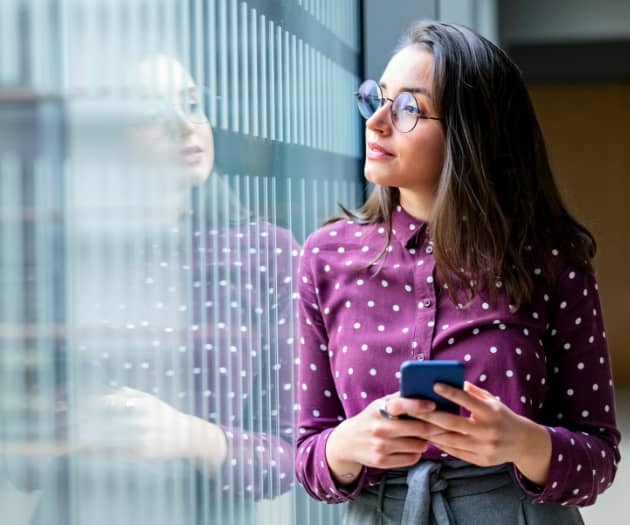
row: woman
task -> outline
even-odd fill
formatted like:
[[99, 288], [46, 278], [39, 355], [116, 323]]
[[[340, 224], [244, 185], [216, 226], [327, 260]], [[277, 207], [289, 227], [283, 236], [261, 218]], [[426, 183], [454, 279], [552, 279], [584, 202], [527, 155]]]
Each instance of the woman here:
[[[147, 183], [136, 205], [122, 214], [122, 227], [106, 237], [93, 227], [73, 243], [79, 253], [103, 253], [104, 240], [113, 260], [126, 264], [122, 273], [113, 268], [107, 285], [95, 277], [89, 255], [73, 276], [76, 295], [70, 298], [78, 348], [69, 360], [75, 374], [65, 387], [74, 394], [67, 413], [72, 424], [66, 446], [47, 473], [42, 499], [32, 523], [200, 523], [255, 519], [254, 500], [276, 497], [292, 488], [293, 405], [291, 384], [294, 373], [292, 306], [293, 261], [299, 248], [290, 232], [256, 217], [239, 202], [223, 176], [216, 172], [212, 128], [203, 111], [204, 95], [180, 62], [162, 54], [145, 60], [132, 73], [138, 107], [128, 104], [123, 138], [125, 154], [117, 172], [110, 170], [107, 184], [116, 187], [112, 179], [120, 173], [123, 188], [137, 187], [136, 176]], [[80, 173], [94, 183], [104, 178], [102, 166], [89, 166]], [[99, 209], [85, 208], [87, 219], [98, 215]], [[127, 195], [114, 195], [123, 202], [135, 200]], [[138, 166], [150, 167], [147, 173], [134, 171]], [[90, 181], [79, 194], [85, 199]], [[100, 198], [107, 199], [107, 185]]]
[[[540, 129], [519, 70], [500, 49], [465, 27], [432, 22], [416, 23], [387, 66], [379, 82], [365, 81], [356, 95], [360, 111], [367, 118], [365, 176], [376, 188], [361, 209], [329, 223], [307, 238], [299, 267], [299, 427], [296, 462], [297, 478], [314, 498], [333, 503], [350, 501], [345, 523], [577, 523], [582, 523], [576, 506], [588, 505], [613, 482], [619, 455], [611, 374], [598, 294], [591, 264], [596, 245], [590, 233], [565, 210], [553, 179]], [[401, 362], [414, 359], [451, 359], [465, 362], [467, 382], [462, 390], [437, 384], [434, 391], [462, 407], [459, 416], [435, 410], [433, 402], [398, 397]]]

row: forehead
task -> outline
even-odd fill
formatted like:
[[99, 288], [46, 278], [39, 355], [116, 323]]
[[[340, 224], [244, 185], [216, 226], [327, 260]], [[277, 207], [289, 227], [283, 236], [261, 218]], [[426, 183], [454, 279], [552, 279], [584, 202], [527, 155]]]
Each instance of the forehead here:
[[427, 50], [418, 46], [409, 46], [402, 49], [391, 58], [381, 78], [381, 82], [386, 84], [388, 92], [398, 91], [400, 87], [423, 87], [430, 90], [433, 82], [433, 55]]
[[161, 95], [178, 93], [187, 88], [194, 88], [195, 84], [191, 76], [181, 63], [174, 59], [160, 54], [159, 56], [150, 58], [142, 62], [139, 67], [139, 79], [142, 87], [149, 92]]

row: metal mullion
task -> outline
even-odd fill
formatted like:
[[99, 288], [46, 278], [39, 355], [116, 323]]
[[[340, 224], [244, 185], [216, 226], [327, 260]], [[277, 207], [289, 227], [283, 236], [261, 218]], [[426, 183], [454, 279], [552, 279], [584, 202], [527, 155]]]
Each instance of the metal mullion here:
[[[245, 265], [246, 277], [245, 289], [247, 290], [247, 300], [245, 305], [247, 314], [247, 326], [246, 344], [238, 350], [247, 357], [247, 389], [249, 399], [245, 404], [250, 407], [253, 407], [256, 397], [254, 377], [254, 362], [252, 354], [252, 350], [255, 346], [253, 334], [254, 332], [254, 320], [252, 312], [252, 297], [256, 297], [252, 283], [252, 268], [250, 262], [250, 256], [249, 249], [252, 247], [251, 224], [247, 223], [245, 229], [246, 249], [246, 253], [240, 255], [239, 259]], [[251, 188], [252, 180], [251, 176], [245, 176], [244, 179], [246, 191], [244, 204], [247, 210], [251, 210]], [[246, 427], [255, 433], [256, 429], [254, 422], [254, 410], [247, 410], [248, 417]], [[244, 306], [240, 305], [241, 311]], [[243, 417], [244, 425], [245, 421]]]
[[[263, 375], [264, 369], [263, 361], [264, 355], [264, 344], [265, 340], [263, 336], [264, 326], [263, 321], [265, 317], [264, 301], [265, 291], [262, 285], [262, 276], [260, 270], [261, 262], [260, 247], [262, 243], [258, 242], [261, 238], [261, 224], [264, 214], [261, 210], [260, 181], [260, 177], [256, 176], [252, 178], [253, 186], [255, 209], [255, 230], [254, 249], [250, 244], [250, 250], [254, 250], [252, 259], [254, 263], [253, 274], [255, 283], [253, 283], [257, 303], [255, 307], [255, 311], [257, 316], [256, 323], [257, 329], [256, 333], [257, 337], [257, 343], [255, 347], [257, 350], [257, 356], [256, 376], [258, 387], [265, 390], [267, 383]], [[257, 428], [252, 429], [256, 431], [264, 431], [263, 413], [265, 414], [263, 395], [257, 395], [257, 405], [258, 423]], [[264, 478], [260, 480], [260, 489], [264, 488]], [[255, 357], [252, 352], [251, 357]]]
[[[221, 45], [217, 46], [217, 6], [215, 0], [206, 0], [206, 9], [204, 22], [204, 26], [210, 28], [204, 34], [208, 38], [207, 59], [206, 65], [207, 69], [207, 82], [210, 90], [209, 105], [209, 119], [212, 126], [219, 126], [218, 115], [218, 100], [215, 94], [219, 94], [226, 98], [227, 93], [222, 93], [218, 85], [217, 72], [217, 59], [218, 51], [217, 47], [221, 48]], [[200, 33], [203, 28], [199, 28]]]
[[[266, 260], [274, 262], [268, 264], [268, 273], [273, 266], [274, 274], [269, 278], [270, 282], [275, 283], [274, 298], [274, 315], [270, 315], [270, 359], [274, 364], [268, 368], [271, 376], [269, 386], [275, 385], [275, 398], [271, 400], [271, 387], [270, 390], [270, 400], [271, 408], [269, 413], [272, 418], [275, 409], [277, 413], [276, 426], [269, 425], [272, 435], [282, 437], [282, 431], [280, 423], [280, 393], [282, 386], [279, 381], [280, 371], [276, 369], [276, 365], [281, 367], [281, 359], [279, 347], [279, 332], [278, 323], [280, 319], [278, 310], [280, 306], [278, 293], [279, 281], [276, 249], [278, 240], [276, 226], [271, 226], [272, 238], [267, 246]], [[270, 221], [272, 225], [277, 224], [277, 197], [276, 178], [266, 179], [271, 187], [266, 192], [270, 201]], [[279, 493], [282, 481], [281, 475], [292, 475], [292, 472], [282, 472], [278, 469], [277, 485], [272, 487], [272, 493]]]
[[299, 134], [298, 143], [303, 146], [305, 143], [305, 128], [306, 124], [304, 82], [305, 84], [304, 43], [303, 39], [299, 39], [298, 42], [297, 60], [298, 68], [298, 77], [296, 81], [296, 90], [297, 88], [296, 96], [299, 101], [299, 110], [296, 118], [299, 125]]
[[219, 36], [218, 47], [220, 55], [219, 60], [220, 94], [221, 94], [220, 105], [221, 109], [220, 114], [220, 128], [225, 130], [230, 129], [229, 110], [229, 102], [230, 98], [229, 85], [229, 66], [228, 49], [229, 47], [228, 34], [227, 0], [217, 0], [219, 4], [218, 15], [218, 34]]
[[231, 66], [230, 87], [231, 113], [231, 131], [237, 132], [241, 132], [240, 117], [240, 105], [239, 94], [241, 89], [239, 75], [240, 54], [238, 36], [239, 36], [238, 17], [238, 0], [229, 0], [229, 36], [230, 62]]
[[258, 17], [256, 9], [251, 9], [249, 26], [251, 27], [251, 40], [253, 49], [251, 65], [252, 93], [249, 97], [251, 101], [252, 123], [252, 134], [255, 136], [260, 136], [260, 124], [259, 101], [260, 94], [259, 83], [259, 60], [260, 56], [258, 50], [259, 37], [258, 34]]
[[[209, 338], [207, 316], [208, 299], [207, 290], [208, 282], [206, 270], [207, 266], [206, 261], [206, 229], [204, 219], [208, 211], [206, 205], [205, 184], [195, 193], [196, 201], [193, 206], [196, 212], [193, 217], [195, 222], [192, 224], [193, 238], [189, 244], [192, 250], [190, 259], [191, 275], [199, 284], [199, 302], [196, 306], [191, 300], [193, 318], [199, 317], [199, 340], [191, 343], [190, 351], [199, 356], [198, 362], [199, 372], [197, 381], [200, 389], [200, 395], [194, 399], [195, 403], [200, 402], [198, 415], [205, 420], [209, 420], [209, 399], [206, 394], [209, 390], [208, 372], [210, 368], [208, 361], [205, 343]], [[201, 525], [210, 525], [211, 504], [210, 500], [211, 476], [209, 465], [203, 465], [199, 478], [200, 489], [198, 492], [200, 496], [196, 518]], [[195, 305], [199, 310], [194, 311]]]
[[259, 46], [260, 68], [260, 81], [261, 113], [261, 134], [262, 138], [271, 138], [270, 123], [270, 118], [268, 112], [268, 102], [269, 86], [267, 62], [267, 30], [266, 17], [261, 14], [259, 21]]
[[333, 152], [337, 149], [336, 140], [336, 133], [333, 133], [333, 121], [334, 119], [333, 110], [335, 103], [334, 101], [339, 98], [334, 92], [334, 88], [340, 85], [336, 82], [338, 78], [334, 78], [334, 68], [332, 63], [328, 58], [324, 58], [324, 82], [329, 95], [325, 97], [324, 109], [325, 113], [324, 139], [325, 137], [325, 150], [329, 152]]
[[240, 21], [239, 28], [241, 40], [240, 53], [240, 58], [241, 88], [236, 94], [236, 98], [240, 101], [241, 107], [242, 133], [250, 135], [251, 103], [251, 99], [252, 95], [250, 91], [249, 79], [250, 77], [249, 70], [250, 58], [249, 39], [250, 37], [249, 32], [248, 7], [245, 1], [240, 3], [239, 17]]
[[324, 103], [326, 87], [323, 76], [324, 74], [324, 69], [323, 65], [324, 59], [323, 55], [317, 51], [316, 56], [317, 79], [319, 88], [318, 90], [321, 96], [317, 98], [317, 138], [316, 143], [318, 149], [324, 149], [324, 113]]
[[275, 49], [276, 53], [276, 69], [275, 73], [276, 79], [276, 88], [275, 93], [272, 93], [272, 97], [277, 98], [277, 124], [278, 126], [276, 139], [281, 142], [285, 140], [285, 134], [283, 118], [284, 106], [283, 58], [283, 28], [278, 24], [275, 29], [275, 37], [276, 45]]
[[313, 135], [312, 130], [314, 121], [312, 107], [313, 109], [312, 74], [312, 63], [311, 59], [312, 53], [312, 47], [305, 43], [304, 58], [305, 69], [304, 78], [304, 85], [305, 113], [304, 117], [305, 125], [305, 144], [308, 148], [313, 147]]
[[[212, 384], [214, 390], [208, 393], [214, 398], [215, 413], [218, 424], [225, 425], [226, 418], [222, 415], [221, 402], [221, 393], [219, 389], [221, 383], [220, 364], [220, 355], [223, 350], [220, 343], [220, 335], [218, 325], [220, 318], [219, 308], [220, 304], [219, 287], [220, 276], [219, 267], [216, 260], [211, 260], [209, 265], [212, 269], [211, 283], [212, 287], [212, 322], [213, 332], [211, 340], [213, 341], [212, 347], [204, 348], [204, 353], [211, 350], [213, 357], [213, 365], [207, 369], [214, 371]], [[224, 507], [230, 511], [230, 517], [233, 516], [233, 504], [230, 499], [225, 500], [223, 486], [233, 482], [232, 469], [228, 470], [228, 480], [224, 479], [221, 471], [217, 471], [215, 485], [215, 500], [213, 501], [215, 510], [215, 519], [212, 523], [220, 523], [224, 518]], [[223, 199], [218, 190], [218, 183], [211, 181], [214, 187], [211, 191], [212, 202], [209, 207], [212, 214], [210, 221], [211, 229], [217, 233], [211, 236], [212, 252], [214, 258], [220, 253], [218, 240], [219, 216], [219, 199]], [[203, 230], [200, 235], [206, 236], [211, 232]], [[230, 460], [229, 454], [226, 461]]]
[[276, 110], [277, 94], [275, 78], [276, 74], [275, 43], [275, 25], [273, 21], [269, 19], [268, 24], [268, 59], [269, 83], [268, 97], [269, 103], [269, 121], [270, 125], [269, 138], [276, 141], [278, 137], [276, 129], [276, 124], [277, 114]]
[[291, 114], [292, 118], [292, 134], [291, 143], [299, 145], [298, 107], [299, 109], [297, 87], [298, 68], [297, 61], [297, 39], [296, 35], [291, 35], [291, 71], [290, 92], [290, 96], [292, 104]]
[[[230, 301], [225, 305], [230, 313], [230, 319], [236, 323], [230, 323], [229, 335], [236, 334], [231, 341], [236, 349], [236, 356], [237, 368], [239, 372], [244, 370], [243, 363], [243, 350], [241, 330], [242, 325], [242, 309], [240, 303], [236, 309], [236, 316], [232, 315], [231, 293], [227, 295]], [[233, 240], [232, 229], [229, 225], [226, 230], [226, 237], [229, 243], [229, 260], [226, 266], [229, 274], [232, 275], [232, 268], [235, 266], [231, 260], [232, 254], [236, 252], [236, 262], [242, 262], [242, 256], [240, 248], [240, 239]], [[236, 206], [241, 207], [241, 195], [240, 186], [242, 177], [240, 174], [235, 176], [234, 189], [234, 194]], [[233, 393], [236, 400], [243, 400], [242, 376], [237, 375], [238, 380], [236, 385], [232, 385], [231, 393]], [[240, 301], [240, 295], [243, 285], [240, 271], [234, 271], [235, 277], [234, 289], [238, 291], [238, 297]], [[236, 416], [240, 421], [240, 427], [243, 432], [247, 432], [243, 417], [243, 405], [240, 405], [240, 413]], [[251, 435], [248, 442], [248, 446], [253, 458], [254, 446], [254, 441]], [[254, 498], [247, 494], [247, 486], [242, 493], [244, 502], [251, 498], [251, 504]], [[243, 464], [243, 470], [247, 468], [253, 480], [254, 469], [253, 465], [249, 468]], [[234, 213], [240, 216], [240, 211], [237, 207]], [[245, 480], [247, 476], [241, 478]]]
[[292, 143], [292, 114], [293, 102], [291, 98], [291, 55], [290, 36], [288, 32], [283, 30], [282, 32], [283, 38], [283, 85], [282, 90], [285, 97], [285, 103], [283, 109], [284, 116], [285, 142], [289, 144]]

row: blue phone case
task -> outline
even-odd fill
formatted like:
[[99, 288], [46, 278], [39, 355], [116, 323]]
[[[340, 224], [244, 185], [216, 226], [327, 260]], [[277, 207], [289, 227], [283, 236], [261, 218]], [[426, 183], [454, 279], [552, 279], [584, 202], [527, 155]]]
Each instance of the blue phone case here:
[[459, 414], [459, 406], [438, 395], [433, 391], [433, 387], [436, 382], [442, 382], [458, 388], [463, 388], [465, 367], [464, 363], [457, 361], [405, 361], [401, 366], [401, 380], [400, 393], [402, 397], [429, 399], [435, 401], [437, 410]]

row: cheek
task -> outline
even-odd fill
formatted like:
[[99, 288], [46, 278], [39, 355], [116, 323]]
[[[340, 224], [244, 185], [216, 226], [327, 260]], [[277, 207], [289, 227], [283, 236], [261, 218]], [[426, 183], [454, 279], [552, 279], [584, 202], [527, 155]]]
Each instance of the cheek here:
[[410, 153], [407, 157], [411, 164], [409, 168], [415, 171], [420, 171], [426, 176], [433, 176], [438, 177], [441, 171], [444, 160], [445, 142], [442, 134], [435, 133], [428, 136], [418, 137], [420, 138], [410, 145], [409, 151]]
[[204, 148], [207, 153], [207, 161], [209, 165], [209, 169], [213, 168], [215, 157], [213, 136], [212, 132], [211, 127], [208, 125], [201, 128], [200, 135], [201, 142]]

